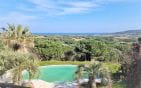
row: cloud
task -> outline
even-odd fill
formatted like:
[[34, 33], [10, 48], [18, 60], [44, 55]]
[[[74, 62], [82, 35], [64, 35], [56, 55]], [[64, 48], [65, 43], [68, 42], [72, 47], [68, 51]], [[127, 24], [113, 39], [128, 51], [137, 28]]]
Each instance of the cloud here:
[[[70, 14], [79, 13], [83, 13], [93, 9], [97, 7], [99, 5], [95, 3], [98, 1], [93, 2], [95, 1], [92, 0], [29, 0], [31, 4], [32, 3], [34, 6], [33, 10], [34, 12], [36, 8], [36, 11], [41, 11], [51, 15], [61, 15]], [[28, 8], [25, 9], [29, 10]]]
[[79, 13], [85, 13], [93, 9], [94, 7], [95, 9], [98, 5], [91, 2], [85, 1], [86, 2], [82, 1], [84, 2], [81, 1], [79, 2], [65, 3], [69, 6], [67, 7], [62, 8], [62, 12], [59, 13], [62, 14], [66, 14]]
[[[76, 14], [87, 13], [92, 11], [98, 8], [103, 6], [108, 3], [117, 2], [133, 2], [133, 0], [24, 0], [27, 2], [25, 3], [20, 3], [16, 6], [18, 10], [19, 11], [13, 11], [15, 12], [11, 11], [10, 14], [6, 17], [2, 17], [3, 20], [3, 18], [8, 20], [9, 19], [14, 20], [12, 19], [17, 19], [14, 21], [20, 21], [15, 17], [20, 17], [21, 20], [22, 18], [22, 22], [25, 22], [25, 20], [33, 19], [33, 18], [33, 16], [22, 14], [20, 12], [24, 13], [23, 12], [32, 14], [38, 17], [34, 17], [35, 18], [42, 16], [42, 17], [45, 16], [45, 17], [48, 16], [65, 15], [72, 14]], [[134, 2], [140, 1], [138, 0], [134, 0]]]
[[21, 24], [27, 25], [31, 23], [30, 22], [36, 19], [36, 17], [35, 16], [31, 16], [27, 15], [17, 12], [10, 12], [9, 14], [4, 16], [0, 16], [0, 21], [1, 25], [4, 25], [8, 23]]
[[[37, 12], [43, 12], [48, 15], [59, 15], [74, 14], [85, 13], [93, 11], [93, 10], [102, 6], [109, 3], [124, 2], [130, 2], [134, 0], [132, 0], [28, 0], [28, 2], [32, 4], [34, 7], [32, 9], [30, 8], [26, 8], [25, 10], [27, 9], [27, 11], [32, 11], [30, 10], [34, 11], [35, 13], [35, 9]], [[137, 0], [135, 0], [135, 1], [139, 1]]]

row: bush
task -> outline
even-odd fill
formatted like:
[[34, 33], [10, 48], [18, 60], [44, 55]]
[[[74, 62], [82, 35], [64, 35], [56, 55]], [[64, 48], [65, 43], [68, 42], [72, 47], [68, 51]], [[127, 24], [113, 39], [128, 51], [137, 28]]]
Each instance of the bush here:
[[119, 71], [121, 67], [121, 65], [116, 63], [112, 63], [108, 62], [110, 63], [103, 63], [104, 66], [107, 67], [112, 74], [119, 72]]

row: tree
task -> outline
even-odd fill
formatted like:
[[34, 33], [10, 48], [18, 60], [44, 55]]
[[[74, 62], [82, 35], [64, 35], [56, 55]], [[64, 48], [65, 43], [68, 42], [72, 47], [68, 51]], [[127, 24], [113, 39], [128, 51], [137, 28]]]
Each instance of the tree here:
[[39, 53], [43, 60], [52, 60], [50, 59], [58, 60], [62, 60], [62, 56], [63, 57], [65, 52], [71, 49], [71, 47], [66, 45], [59, 41], [53, 41], [45, 39], [39, 39], [41, 38], [35, 40], [35, 48], [38, 53]]
[[30, 52], [30, 48], [31, 50], [34, 46], [34, 41], [33, 37], [29, 31], [28, 27], [24, 27], [21, 25], [15, 25], [17, 26], [9, 24], [8, 23], [8, 27], [4, 28], [4, 29], [1, 35], [2, 35], [1, 38], [2, 36], [2, 41], [5, 46], [14, 50], [14, 51], [18, 51], [23, 53], [27, 53]]
[[78, 41], [76, 45], [74, 46], [74, 50], [75, 54], [74, 59], [80, 61], [86, 61], [86, 60], [90, 61], [91, 59], [91, 53], [89, 49], [91, 49], [91, 46], [90, 46], [88, 41], [85, 40], [81, 41], [83, 40], [79, 41]]
[[[104, 78], [108, 79], [108, 83], [110, 84], [111, 82], [110, 75], [108, 69], [106, 69], [102, 66], [103, 65], [97, 62], [95, 62], [89, 65], [82, 65], [78, 66], [78, 68], [76, 72], [77, 76], [78, 74], [77, 78], [79, 78], [83, 75], [81, 74], [87, 73], [88, 75], [89, 82], [88, 80], [88, 82], [89, 88], [96, 88], [97, 86], [96, 85], [96, 81], [95, 81], [97, 77], [101, 77], [99, 78], [104, 79]], [[110, 85], [109, 88], [111, 88]]]
[[138, 43], [141, 44], [141, 37], [138, 38]]
[[83, 74], [84, 66], [83, 65], [79, 65], [76, 72], [75, 71], [76, 76], [76, 79], [78, 84], [78, 88], [81, 88], [80, 81], [80, 80], [84, 73]]
[[77, 60], [74, 58], [76, 57], [76, 53], [72, 50], [64, 52], [64, 56], [63, 60], [68, 61], [70, 60], [71, 61]]

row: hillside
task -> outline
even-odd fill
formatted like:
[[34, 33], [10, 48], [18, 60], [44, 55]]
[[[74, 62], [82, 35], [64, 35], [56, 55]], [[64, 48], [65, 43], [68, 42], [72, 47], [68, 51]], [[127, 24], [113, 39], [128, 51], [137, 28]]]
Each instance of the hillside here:
[[112, 34], [117, 35], [137, 35], [135, 36], [141, 35], [141, 29], [137, 30], [130, 30], [119, 32], [112, 33]]

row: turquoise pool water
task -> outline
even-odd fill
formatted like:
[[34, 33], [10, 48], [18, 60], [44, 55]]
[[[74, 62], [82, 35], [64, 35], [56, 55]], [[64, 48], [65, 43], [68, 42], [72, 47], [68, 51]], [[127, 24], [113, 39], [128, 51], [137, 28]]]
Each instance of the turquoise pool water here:
[[[75, 80], [75, 74], [77, 67], [78, 66], [72, 65], [59, 65], [55, 66], [47, 66], [39, 67], [39, 77], [35, 79], [39, 79], [49, 82], [70, 82]], [[24, 80], [27, 80], [29, 77], [27, 72], [25, 72], [27, 71], [23, 72], [23, 76]]]

